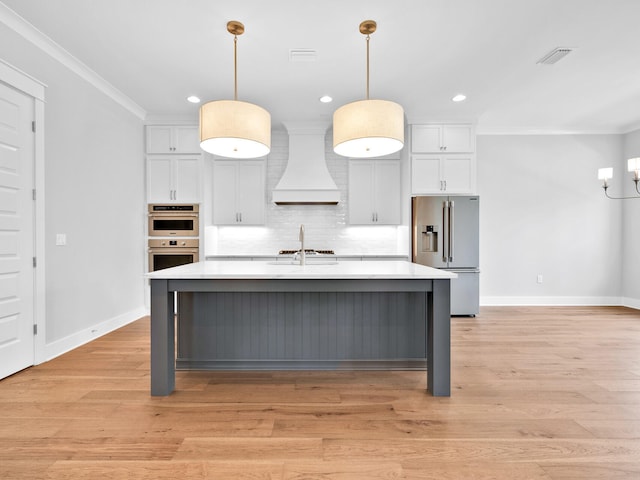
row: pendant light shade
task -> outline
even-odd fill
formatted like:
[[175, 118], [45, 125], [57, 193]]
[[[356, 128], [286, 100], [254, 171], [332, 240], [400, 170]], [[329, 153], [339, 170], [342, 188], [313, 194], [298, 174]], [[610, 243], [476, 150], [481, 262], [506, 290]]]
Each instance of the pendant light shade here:
[[227, 25], [227, 30], [234, 35], [234, 100], [211, 101], [201, 106], [200, 111], [200, 146], [205, 151], [219, 156], [231, 158], [254, 158], [264, 156], [270, 152], [271, 136], [271, 121], [270, 114], [263, 108], [250, 103], [237, 100], [237, 36], [244, 33], [244, 25], [236, 21], [229, 21]]
[[361, 33], [366, 35], [367, 56], [366, 67], [366, 99], [346, 104], [335, 111], [333, 118], [333, 142], [334, 152], [343, 156], [355, 158], [367, 158], [387, 155], [398, 151], [404, 147], [404, 115], [403, 108], [398, 104], [390, 101], [375, 99], [369, 99], [369, 46], [370, 34], [376, 31], [377, 25], [374, 20], [365, 20], [360, 25], [359, 29]]
[[200, 107], [200, 145], [203, 150], [216, 155], [232, 158], [254, 158], [267, 155], [270, 151], [270, 143], [271, 127], [270, 114], [264, 109], [254, 104], [235, 100], [210, 101]]
[[403, 148], [404, 136], [404, 116], [403, 109], [399, 104], [384, 100], [363, 100], [344, 105], [335, 111], [333, 119], [333, 138], [334, 152], [342, 156], [357, 158], [366, 158], [387, 155], [398, 151]]

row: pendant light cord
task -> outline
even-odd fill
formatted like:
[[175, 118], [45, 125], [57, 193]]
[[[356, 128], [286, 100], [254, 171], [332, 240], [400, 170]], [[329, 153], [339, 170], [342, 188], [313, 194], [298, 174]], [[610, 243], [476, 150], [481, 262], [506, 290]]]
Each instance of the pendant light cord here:
[[238, 88], [237, 87], [237, 35], [234, 35], [234, 100], [237, 101], [238, 97], [237, 92]]
[[369, 47], [370, 35], [367, 35], [366, 38], [366, 99], [369, 100], [369, 51]]

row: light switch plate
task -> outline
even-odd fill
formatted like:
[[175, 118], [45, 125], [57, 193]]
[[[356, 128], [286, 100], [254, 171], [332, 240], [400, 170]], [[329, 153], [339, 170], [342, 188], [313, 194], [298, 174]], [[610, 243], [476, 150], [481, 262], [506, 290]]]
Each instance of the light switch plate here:
[[66, 245], [66, 234], [56, 234], [56, 245], [58, 246], [62, 246]]

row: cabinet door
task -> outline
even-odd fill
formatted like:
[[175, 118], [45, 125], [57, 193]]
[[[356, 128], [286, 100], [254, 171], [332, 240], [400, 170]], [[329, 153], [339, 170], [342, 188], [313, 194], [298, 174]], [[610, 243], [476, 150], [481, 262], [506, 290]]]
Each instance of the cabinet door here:
[[172, 128], [171, 126], [146, 126], [146, 149], [147, 153], [173, 153]]
[[413, 156], [411, 162], [411, 190], [412, 194], [430, 194], [434, 193], [438, 194], [442, 192], [443, 187], [442, 178], [442, 169], [441, 156]]
[[238, 221], [238, 211], [236, 207], [237, 173], [237, 168], [235, 162], [229, 162], [215, 161], [213, 171], [213, 223], [221, 225], [235, 225]]
[[237, 181], [238, 187], [236, 199], [238, 208], [240, 224], [245, 225], [262, 225], [265, 221], [265, 171], [263, 162], [245, 162], [238, 162], [238, 179]]
[[172, 159], [169, 157], [149, 157], [147, 160], [147, 195], [148, 203], [164, 203], [173, 201], [174, 192], [172, 177]]
[[411, 151], [417, 153], [437, 153], [441, 152], [441, 125], [412, 125], [411, 130]]
[[176, 126], [174, 129], [174, 145], [176, 153], [192, 153], [197, 154], [201, 153], [199, 137], [199, 128], [196, 126]]
[[465, 193], [474, 193], [475, 187], [475, 170], [474, 172], [475, 161], [472, 156], [447, 156], [443, 158], [443, 170], [444, 190], [448, 193], [454, 194]]
[[444, 125], [442, 129], [442, 145], [444, 148], [443, 152], [450, 153], [473, 152], [475, 147], [473, 128], [471, 125]]
[[349, 160], [348, 194], [349, 204], [349, 224], [373, 224], [375, 219], [373, 190], [374, 180], [374, 169], [372, 161]]
[[396, 161], [394, 162], [379, 162], [374, 162], [375, 171], [373, 189], [373, 194], [375, 202], [375, 224], [382, 225], [396, 225], [401, 223], [400, 186], [400, 163]]
[[174, 199], [181, 203], [200, 203], [200, 174], [201, 170], [200, 165], [200, 157], [188, 157], [176, 158], [174, 161], [174, 184], [175, 188]]

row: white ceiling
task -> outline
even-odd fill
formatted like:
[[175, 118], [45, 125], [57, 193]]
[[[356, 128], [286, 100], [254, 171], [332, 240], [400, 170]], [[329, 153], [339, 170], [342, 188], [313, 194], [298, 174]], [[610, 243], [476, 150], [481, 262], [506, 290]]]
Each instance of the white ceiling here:
[[[186, 96], [196, 94], [206, 101], [233, 98], [233, 38], [225, 29], [228, 20], [243, 21], [247, 32], [238, 38], [239, 99], [259, 104], [271, 112], [274, 126], [285, 120], [330, 120], [334, 110], [344, 103], [365, 98], [365, 37], [358, 32], [359, 23], [368, 18], [378, 21], [378, 31], [371, 36], [371, 97], [396, 101], [404, 107], [408, 121], [478, 121], [479, 131], [626, 132], [640, 127], [640, 43], [637, 32], [640, 15], [640, 0], [250, 0], [1, 0], [5, 4], [141, 106], [151, 118], [192, 117], [196, 121], [198, 107], [186, 102]], [[577, 49], [552, 67], [535, 64], [544, 55], [557, 46]], [[290, 49], [316, 49], [316, 62], [289, 63]], [[450, 98], [461, 91], [469, 98], [463, 103], [453, 103]], [[322, 105], [317, 99], [324, 94], [332, 95], [335, 102]]]

